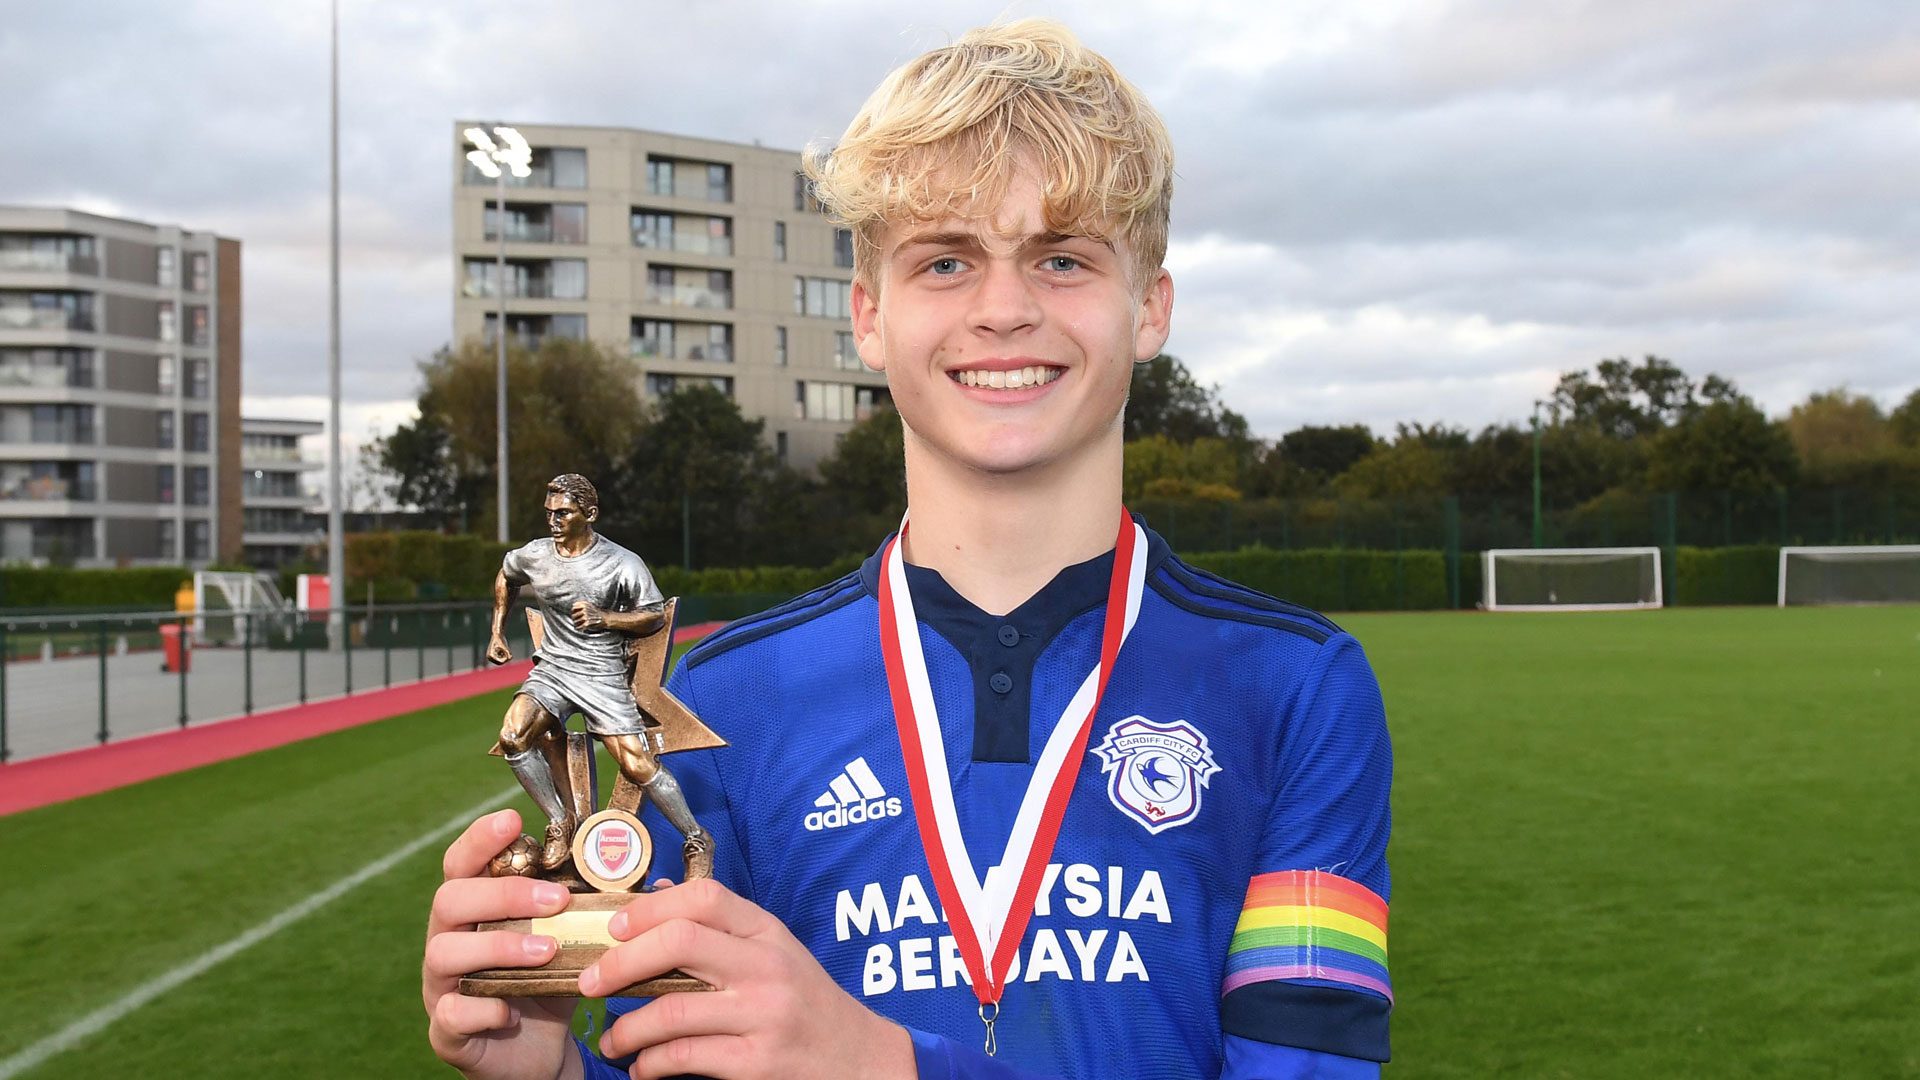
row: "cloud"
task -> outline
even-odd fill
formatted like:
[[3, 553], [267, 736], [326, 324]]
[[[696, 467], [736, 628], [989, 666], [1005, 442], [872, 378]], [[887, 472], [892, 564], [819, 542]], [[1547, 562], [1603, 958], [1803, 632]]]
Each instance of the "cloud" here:
[[[1471, 426], [1524, 416], [1560, 372], [1607, 356], [1661, 353], [1694, 373], [1726, 373], [1777, 414], [1812, 390], [1843, 383], [1891, 402], [1920, 381], [1920, 111], [1920, 10], [1904, 0], [1833, 5], [1807, 0], [1403, 0], [1397, 3], [1186, 3], [1177, 19], [1148, 3], [964, 3], [911, 13], [879, 0], [768, 6], [729, 2], [637, 8], [619, 0], [441, 5], [346, 0], [342, 7], [343, 350], [349, 407], [387, 418], [416, 391], [414, 364], [448, 339], [452, 321], [449, 120], [462, 116], [639, 127], [795, 148], [834, 137], [888, 68], [980, 21], [1035, 12], [1060, 16], [1139, 84], [1170, 122], [1180, 154], [1171, 261], [1179, 289], [1172, 348], [1268, 436], [1303, 422], [1442, 420]], [[0, 156], [0, 201], [75, 204], [239, 236], [245, 245], [248, 401], [320, 400], [327, 387], [327, 25], [324, 5], [107, 0], [13, 11], [0, 33], [0, 82], [15, 152]]]

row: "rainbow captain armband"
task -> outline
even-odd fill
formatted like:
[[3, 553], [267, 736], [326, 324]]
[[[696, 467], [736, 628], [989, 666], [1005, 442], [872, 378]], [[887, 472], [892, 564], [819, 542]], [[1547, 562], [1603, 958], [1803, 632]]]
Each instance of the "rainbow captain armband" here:
[[1369, 992], [1393, 1000], [1387, 965], [1387, 904], [1376, 894], [1354, 881], [1326, 872], [1294, 870], [1254, 875], [1228, 951], [1222, 996], [1251, 984], [1276, 981], [1311, 980]]

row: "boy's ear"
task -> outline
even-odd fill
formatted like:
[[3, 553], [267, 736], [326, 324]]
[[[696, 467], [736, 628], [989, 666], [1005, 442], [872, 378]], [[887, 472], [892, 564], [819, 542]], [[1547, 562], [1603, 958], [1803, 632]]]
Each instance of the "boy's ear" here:
[[853, 331], [857, 350], [863, 364], [875, 372], [885, 371], [885, 358], [878, 331], [878, 318], [877, 295], [857, 276], [853, 283], [850, 297]]
[[1174, 290], [1170, 274], [1164, 267], [1157, 269], [1143, 296], [1136, 323], [1135, 363], [1150, 360], [1159, 354], [1169, 339]]

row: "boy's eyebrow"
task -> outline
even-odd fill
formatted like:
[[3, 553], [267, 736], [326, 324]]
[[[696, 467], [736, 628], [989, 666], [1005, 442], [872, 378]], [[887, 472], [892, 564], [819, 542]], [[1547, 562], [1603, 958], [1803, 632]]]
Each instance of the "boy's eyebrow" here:
[[[944, 230], [946, 231], [918, 233], [905, 238], [898, 246], [903, 248], [920, 246], [982, 248], [987, 246], [979, 234], [961, 230]], [[1018, 246], [1025, 248], [1046, 246], [1075, 241], [1093, 242], [1111, 248], [1112, 243], [1082, 234], [1050, 231], [1021, 237]]]

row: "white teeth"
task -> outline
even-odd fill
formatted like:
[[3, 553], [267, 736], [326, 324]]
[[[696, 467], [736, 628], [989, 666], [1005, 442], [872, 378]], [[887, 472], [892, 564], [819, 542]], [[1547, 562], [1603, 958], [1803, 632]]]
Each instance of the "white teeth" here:
[[1062, 373], [1060, 369], [1046, 366], [1029, 366], [1021, 369], [1006, 371], [986, 371], [964, 370], [949, 373], [953, 379], [965, 386], [1002, 389], [1017, 389], [1048, 384], [1058, 379]]

